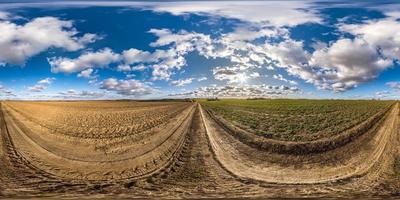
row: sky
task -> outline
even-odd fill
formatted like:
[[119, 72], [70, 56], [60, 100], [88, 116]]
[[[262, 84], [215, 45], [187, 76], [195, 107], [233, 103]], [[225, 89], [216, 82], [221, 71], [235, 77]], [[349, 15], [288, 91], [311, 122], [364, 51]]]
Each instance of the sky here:
[[225, 97], [234, 98], [260, 97], [273, 98], [354, 99], [400, 99], [400, 4], [395, 1], [360, 1], [349, 3], [345, 1], [160, 1], [92, 1], [0, 1], [0, 99], [46, 100], [51, 99], [139, 99]]

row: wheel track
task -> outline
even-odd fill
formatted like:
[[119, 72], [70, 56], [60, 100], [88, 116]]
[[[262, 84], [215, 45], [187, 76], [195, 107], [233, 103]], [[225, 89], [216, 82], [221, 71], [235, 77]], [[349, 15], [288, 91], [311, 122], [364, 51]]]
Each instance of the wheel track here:
[[[180, 145], [184, 139], [184, 135], [186, 131], [187, 123], [191, 121], [191, 117], [193, 112], [193, 108], [185, 118], [186, 122], [178, 125], [177, 133], [173, 132], [171, 135], [173, 140], [168, 137], [165, 140], [166, 144], [162, 143], [156, 147], [157, 152], [165, 147], [162, 146], [168, 145], [166, 151], [160, 152], [158, 153], [162, 153], [158, 156], [152, 151], [141, 156], [136, 157], [132, 159], [138, 159], [139, 163], [128, 171], [129, 166], [124, 170], [120, 172], [125, 174], [119, 178], [120, 174], [110, 173], [104, 173], [100, 176], [98, 169], [85, 168], [96, 173], [87, 173], [84, 175], [79, 172], [71, 175], [72, 171], [68, 171], [68, 176], [75, 177], [72, 179], [77, 179], [77, 177], [81, 177], [86, 180], [99, 180], [97, 181], [106, 180], [130, 179], [133, 177], [138, 178], [148, 176], [149, 174], [156, 173], [159, 169], [170, 163]], [[87, 163], [81, 161], [71, 160], [66, 163], [64, 157], [58, 157], [48, 150], [44, 149], [39, 146], [31, 139], [30, 143], [20, 144], [20, 148], [24, 148], [28, 145], [33, 145], [31, 152], [35, 152], [36, 155], [26, 152], [24, 156], [30, 157], [30, 162], [34, 161], [36, 166], [40, 166], [52, 171], [52, 174], [55, 173], [59, 174], [57, 168], [62, 169], [62, 165], [55, 168], [50, 164], [49, 159], [56, 159], [52, 164], [61, 164], [65, 165], [69, 162], [72, 164], [76, 162], [83, 164], [96, 166], [100, 167], [104, 165], [104, 169], [112, 169], [107, 167], [108, 165], [113, 166], [117, 166], [121, 165], [121, 171], [124, 167], [122, 162], [128, 162], [132, 164], [133, 160], [125, 160], [117, 161], [107, 164], [107, 162], [94, 162], [93, 164]], [[29, 141], [29, 138], [25, 136], [22, 132], [18, 133], [23, 137], [18, 141]], [[44, 155], [43, 160], [37, 160], [39, 155]], [[177, 141], [176, 145], [171, 146], [173, 141]], [[150, 156], [152, 159], [147, 161], [145, 158]], [[78, 164], [73, 166], [79, 166]], [[100, 179], [94, 177], [96, 177], [102, 178]]]
[[[11, 194], [16, 192], [20, 195], [25, 193], [29, 194], [33, 193], [37, 193], [39, 194], [49, 188], [48, 186], [54, 187], [54, 185], [65, 184], [64, 182], [45, 172], [33, 166], [22, 156], [17, 151], [9, 134], [8, 129], [5, 123], [3, 112], [1, 109], [1, 103], [0, 106], [0, 112], [1, 140], [4, 154], [2, 160], [1, 158], [2, 164], [1, 169], [2, 175], [2, 179], [4, 179], [8, 189], [12, 189]], [[4, 191], [6, 197], [9, 191]]]
[[[8, 144], [2, 150], [8, 154], [2, 160], [9, 160], [9, 167], [1, 167], [0, 180], [6, 177], [5, 183], [9, 183], [7, 187], [8, 189], [12, 188], [8, 195], [13, 195], [16, 191], [19, 196], [22, 195], [21, 190], [26, 190], [26, 193], [30, 195], [41, 194], [44, 192], [55, 192], [58, 190], [62, 191], [71, 190], [71, 191], [87, 193], [91, 191], [101, 190], [105, 186], [111, 186], [119, 190], [124, 182], [134, 181], [132, 178], [116, 180], [110, 185], [103, 181], [90, 181], [68, 180], [59, 179], [59, 178], [51, 174], [49, 174], [37, 168], [28, 161], [17, 151], [7, 130], [4, 119], [3, 112], [1, 112], [2, 142]], [[176, 154], [174, 154], [164, 166], [160, 166], [157, 170], [144, 176], [138, 177], [135, 179], [146, 179], [146, 177], [150, 177], [157, 173], [158, 171], [168, 167], [173, 161], [178, 159], [177, 156], [181, 150], [183, 145], [177, 145], [176, 150]], [[180, 139], [180, 144], [183, 144], [186, 139], [184, 134]], [[2, 175], [3, 171], [4, 172], [9, 174]], [[153, 160], [154, 165], [157, 161]]]
[[163, 193], [175, 193], [180, 191], [184, 191], [184, 194], [175, 197], [190, 198], [236, 196], [236, 197], [256, 194], [260, 195], [260, 187], [253, 184], [243, 182], [229, 173], [215, 160], [210, 148], [207, 136], [201, 118], [199, 107], [198, 107], [195, 114], [188, 134], [188, 138], [183, 151], [176, 162], [167, 170], [155, 177], [156, 182], [153, 187], [162, 188], [172, 188], [167, 191], [162, 190]]

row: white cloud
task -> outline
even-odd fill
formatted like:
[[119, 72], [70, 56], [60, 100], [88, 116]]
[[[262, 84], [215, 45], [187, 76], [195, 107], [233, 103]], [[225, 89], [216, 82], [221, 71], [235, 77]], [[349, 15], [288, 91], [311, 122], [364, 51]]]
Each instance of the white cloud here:
[[4, 86], [0, 84], [0, 96], [15, 96], [15, 95], [12, 91], [8, 89]]
[[151, 29], [148, 33], [152, 33], [159, 38], [154, 42], [150, 43], [150, 46], [155, 47], [165, 46], [167, 45], [174, 44], [174, 48], [179, 55], [185, 54], [194, 50], [196, 50], [201, 53], [207, 52], [209, 47], [208, 45], [212, 44], [212, 40], [211, 40], [210, 36], [204, 34], [193, 32], [189, 32], [182, 30], [177, 33], [173, 33], [168, 29]]
[[169, 80], [174, 71], [180, 70], [186, 63], [185, 55], [190, 52], [196, 50], [202, 51], [207, 45], [203, 44], [200, 39], [196, 40], [197, 34], [193, 33], [190, 37], [184, 35], [188, 32], [182, 31], [178, 34], [174, 34], [165, 29], [160, 30], [152, 29], [151, 32], [156, 34], [160, 37], [153, 45], [157, 46], [162, 45], [170, 45], [169, 37], [174, 37], [176, 40], [172, 42], [172, 46], [165, 50], [156, 50], [153, 52], [144, 51], [132, 48], [124, 51], [121, 54], [115, 53], [110, 49], [106, 48], [96, 52], [87, 52], [75, 59], [65, 58], [59, 58], [55, 57], [48, 59], [54, 73], [62, 72], [67, 73], [81, 72], [81, 71], [97, 67], [106, 67], [111, 64], [116, 63], [120, 63], [117, 67], [117, 71], [126, 72], [136, 70], [142, 71], [146, 68], [152, 69], [152, 80]]
[[374, 20], [370, 20], [365, 23], [361, 24], [348, 24], [341, 26], [341, 30], [349, 32], [355, 35], [365, 41], [372, 46], [377, 49], [381, 52], [383, 56], [389, 59], [395, 59], [400, 60], [400, 22], [394, 18], [386, 18], [388, 19]]
[[218, 80], [223, 81], [227, 81], [228, 84], [242, 84], [246, 82], [249, 77], [246, 73], [247, 72], [240, 71], [240, 69], [236, 67], [217, 67], [213, 69], [213, 74], [215, 79]]
[[131, 66], [124, 64], [119, 65], [117, 67], [117, 71], [124, 72], [128, 72], [132, 71], [132, 70]]
[[377, 98], [383, 98], [390, 97], [391, 96], [391, 92], [387, 91], [377, 91], [379, 92], [375, 92], [374, 97]]
[[217, 86], [201, 87], [193, 91], [186, 92], [182, 93], [173, 94], [170, 96], [191, 97], [281, 97], [296, 94], [300, 92], [300, 89], [296, 87], [289, 87], [284, 85], [276, 86], [262, 84], [260, 85], [254, 85], [232, 86]]
[[305, 51], [303, 47], [303, 43], [299, 41], [295, 41], [290, 39], [284, 41], [277, 44], [273, 44], [265, 43], [264, 47], [264, 51], [265, 55], [274, 60], [278, 61], [281, 66], [301, 66], [306, 63], [308, 63], [310, 55]]
[[388, 82], [385, 84], [392, 88], [396, 90], [399, 90], [400, 92], [400, 82]]
[[91, 68], [84, 70], [80, 72], [77, 76], [80, 77], [87, 78], [91, 78], [92, 76], [92, 74], [94, 70]]
[[[277, 62], [277, 66], [286, 70], [288, 74], [300, 78], [309, 83], [311, 83], [321, 89], [332, 90], [338, 92], [342, 92], [356, 87], [360, 84], [373, 80], [384, 70], [391, 66], [392, 61], [381, 58], [379, 54], [375, 48], [364, 41], [365, 40], [357, 39], [340, 39], [328, 45], [322, 46], [311, 54], [306, 51], [301, 42], [288, 39], [277, 44], [265, 44], [265, 56], [266, 56]], [[276, 76], [275, 79], [284, 80]]]
[[171, 81], [171, 84], [175, 86], [182, 87], [191, 83], [192, 83], [193, 79], [194, 78], [189, 78], [185, 79], [175, 80]]
[[157, 91], [148, 84], [134, 79], [123, 80], [119, 80], [114, 78], [109, 78], [104, 80], [100, 83], [100, 89], [103, 89], [109, 91], [113, 91], [117, 93], [117, 94], [133, 96], [141, 96], [151, 94]]
[[269, 37], [278, 35], [283, 33], [279, 33], [279, 32], [284, 30], [281, 30], [273, 29], [269, 27], [263, 28], [258, 27], [254, 27], [243, 25], [245, 26], [239, 26], [234, 29], [234, 31], [226, 34], [223, 34], [223, 38], [224, 42], [228, 42], [247, 41], [252, 41], [258, 38], [265, 37]]
[[43, 85], [35, 85], [31, 87], [28, 87], [28, 90], [32, 92], [41, 92], [46, 89], [47, 89], [47, 86]]
[[[18, 25], [9, 21], [0, 21], [0, 45], [2, 48], [0, 51], [0, 62], [18, 65], [24, 65], [27, 59], [44, 51], [50, 48], [61, 48], [70, 51], [75, 51], [84, 47], [87, 43], [92, 42], [98, 38], [95, 34], [86, 34], [81, 37], [77, 37], [78, 31], [73, 26], [72, 21], [66, 21], [51, 17], [41, 17], [32, 20], [27, 23], [22, 25]], [[7, 16], [3, 14], [3, 18]]]
[[208, 80], [208, 78], [206, 77], [201, 77], [196, 80], [200, 82], [203, 81]]
[[38, 81], [37, 83], [40, 84], [44, 85], [48, 85], [52, 84], [52, 83], [55, 79], [56, 78], [51, 78], [49, 77]]
[[143, 8], [161, 12], [168, 12], [177, 15], [194, 14], [223, 17], [237, 19], [247, 22], [260, 23], [267, 23], [276, 26], [292, 26], [309, 22], [319, 23], [321, 20], [318, 15], [310, 11], [306, 11], [311, 5], [307, 2], [297, 1], [288, 3], [284, 3], [277, 1], [247, 1], [243, 2], [237, 1], [196, 1], [192, 2], [170, 2], [149, 4]]
[[253, 78], [257, 78], [261, 76], [260, 75], [258, 72], [254, 72], [250, 74], [249, 77]]
[[[400, 29], [399, 23], [391, 18], [378, 21], [376, 20], [367, 21], [363, 24], [353, 25], [341, 25], [341, 30], [349, 32], [355, 35], [354, 39], [341, 38], [328, 44], [318, 42], [312, 45], [314, 51], [305, 49], [303, 42], [290, 39], [287, 28], [282, 26], [290, 26], [300, 23], [321, 21], [317, 15], [298, 8], [304, 8], [304, 3], [291, 3], [287, 16], [283, 16], [283, 12], [280, 8], [280, 16], [254, 18], [249, 15], [247, 21], [253, 23], [240, 23], [232, 32], [223, 34], [212, 39], [210, 35], [182, 30], [175, 32], [168, 29], [152, 29], [148, 32], [157, 35], [157, 39], [149, 45], [155, 48], [161, 47], [151, 52], [132, 48], [124, 51], [120, 54], [114, 53], [109, 48], [97, 53], [108, 54], [108, 58], [100, 61], [96, 59], [99, 55], [90, 57], [91, 52], [85, 54], [76, 59], [60, 58], [49, 59], [53, 72], [79, 72], [96, 67], [104, 67], [112, 63], [117, 63], [117, 70], [122, 72], [151, 70], [151, 80], [165, 80], [170, 81], [172, 75], [180, 71], [187, 63], [185, 57], [189, 52], [195, 52], [207, 58], [224, 58], [231, 61], [232, 67], [217, 67], [212, 70], [215, 79], [225, 81], [229, 84], [245, 84], [248, 79], [260, 77], [260, 74], [251, 71], [263, 67], [272, 71], [278, 67], [287, 71], [287, 75], [296, 77], [314, 85], [318, 88], [340, 92], [354, 88], [361, 84], [377, 78], [382, 71], [390, 67], [399, 56], [400, 40], [398, 36]], [[240, 9], [253, 8], [253, 14], [260, 14], [257, 6], [268, 5], [279, 10], [280, 6], [285, 7], [274, 2], [222, 2], [228, 7], [222, 7], [222, 3], [206, 2], [190, 2], [196, 4], [191, 8], [187, 2], [180, 2], [168, 4], [161, 3], [153, 4], [148, 4], [150, 9], [162, 12], [170, 12], [177, 15], [192, 13], [223, 16], [233, 18], [241, 19], [236, 12]], [[280, 74], [272, 77], [296, 86], [299, 83]], [[301, 19], [292, 19], [292, 13], [296, 13], [298, 18], [302, 14], [313, 17]], [[254, 40], [264, 37], [264, 44], [260, 44], [259, 39], [256, 44]], [[394, 27], [397, 31], [382, 29], [389, 26]], [[279, 38], [279, 43], [271, 42], [270, 38]], [[170, 84], [179, 85], [181, 80], [174, 80]]]
[[180, 56], [168, 57], [166, 58], [160, 62], [155, 64], [151, 65], [152, 70], [153, 68], [152, 75], [152, 79], [155, 80], [169, 80], [172, 75], [173, 75], [175, 70], [179, 70], [184, 66], [186, 65], [186, 60], [182, 55], [178, 55]]
[[156, 51], [152, 55], [160, 61], [150, 66], [153, 70], [152, 74], [153, 76], [153, 80], [169, 80], [171, 76], [175, 70], [179, 70], [186, 65], [186, 59], [183, 57], [187, 54], [196, 50], [199, 54], [208, 57], [212, 54], [211, 52], [213, 47], [211, 38], [207, 35], [182, 30], [177, 33], [173, 33], [167, 29], [151, 29], [149, 32], [157, 36], [159, 38], [154, 42], [149, 45], [155, 47], [159, 47], [171, 45], [169, 49], [164, 51], [160, 50]]
[[8, 19], [12, 18], [10, 14], [10, 13], [4, 11], [0, 11], [0, 20], [10, 20]]
[[72, 2], [36, 2], [32, 3], [26, 2], [22, 4], [12, 3], [14, 4], [5, 4], [8, 8], [33, 7], [49, 7], [82, 6], [106, 6], [129, 7], [136, 8], [158, 12], [167, 12], [176, 15], [196, 14], [204, 16], [223, 17], [241, 20], [246, 22], [261, 23], [267, 23], [276, 26], [284, 26], [288, 25], [292, 26], [309, 22], [315, 22], [317, 23], [322, 21], [319, 15], [310, 10], [314, 6], [313, 2], [307, 1], [295, 1], [288, 3], [283, 3], [279, 1], [190, 1], [186, 2], [182, 1], [172, 2], [152, 2], [118, 1], [76, 1]]
[[[370, 81], [378, 77], [381, 72], [392, 65], [393, 59], [397, 58], [400, 46], [397, 31], [383, 29], [390, 26], [397, 30], [400, 22], [391, 20], [375, 21], [360, 25], [348, 26], [343, 26], [342, 29], [347, 29], [358, 37], [354, 39], [340, 39], [330, 44], [322, 44], [314, 45], [315, 52], [310, 53], [304, 49], [303, 42], [289, 39], [285, 29], [277, 29], [275, 30], [266, 28], [238, 27], [233, 32], [223, 35], [219, 38], [212, 40], [212, 44], [208, 51], [202, 54], [212, 57], [217, 57], [228, 58], [241, 69], [237, 67], [218, 67], [213, 70], [214, 78], [218, 80], [225, 80], [229, 83], [236, 83], [245, 82], [250, 76], [243, 72], [263, 65], [268, 69], [273, 70], [272, 63], [281, 68], [284, 68], [288, 74], [299, 78], [321, 89], [332, 90], [338, 92], [345, 91], [356, 87], [360, 84]], [[267, 41], [263, 46], [253, 44], [251, 41], [257, 38], [264, 37], [272, 37], [281, 37], [285, 40], [276, 44]], [[294, 85], [299, 84], [295, 81], [276, 77], [278, 79]], [[170, 34], [166, 30], [162, 34]]]
[[131, 70], [134, 71], [144, 71], [147, 67], [145, 65], [141, 64], [139, 65], [138, 65], [131, 67]]
[[34, 92], [41, 92], [46, 89], [54, 82], [55, 78], [44, 78], [46, 79], [39, 80], [36, 85], [29, 87], [28, 88], [29, 91]]
[[[77, 72], [98, 66], [103, 67], [112, 63], [120, 63], [117, 67], [117, 71], [126, 72], [137, 70], [151, 69], [152, 76], [151, 80], [170, 80], [170, 77], [186, 65], [186, 60], [184, 56], [191, 52], [196, 51], [201, 55], [207, 58], [229, 58], [233, 62], [241, 65], [240, 69], [243, 71], [250, 67], [258, 67], [252, 63], [255, 62], [263, 65], [266, 61], [266, 57], [261, 54], [260, 50], [251, 52], [248, 56], [244, 56], [233, 51], [238, 50], [248, 50], [248, 47], [237, 46], [235, 41], [221, 39], [213, 40], [210, 36], [193, 32], [189, 32], [182, 30], [174, 33], [167, 29], [151, 29], [149, 32], [156, 35], [158, 39], [149, 45], [156, 47], [162, 47], [167, 46], [167, 49], [157, 49], [153, 52], [139, 50], [134, 48], [126, 50], [119, 54], [112, 52], [109, 48], [98, 52], [88, 52], [75, 59], [63, 58], [53, 58], [49, 59], [50, 64], [53, 72], [63, 72], [68, 73]], [[275, 31], [269, 30], [259, 30], [260, 34], [256, 36], [252, 36], [252, 38], [264, 35], [269, 36]], [[250, 76], [243, 73], [231, 79], [242, 81]], [[221, 77], [220, 79], [230, 79]], [[253, 44], [251, 47], [255, 47]]]
[[120, 55], [115, 53], [109, 48], [105, 48], [96, 52], [87, 52], [75, 59], [65, 58], [50, 58], [49, 61], [53, 73], [60, 73], [58, 72], [69, 73], [80, 72], [87, 69], [91, 68], [100, 67], [106, 67], [110, 64], [116, 62], [120, 60]]
[[122, 55], [124, 62], [125, 63], [118, 68], [122, 71], [127, 70], [130, 65], [139, 63], [141, 64], [130, 69], [133, 70], [144, 70], [146, 67], [142, 64], [147, 64], [147, 67], [152, 69], [153, 80], [169, 80], [171, 75], [172, 75], [174, 70], [178, 70], [182, 68], [182, 67], [186, 65], [186, 61], [183, 56], [188, 52], [184, 50], [178, 51], [176, 47], [172, 47], [166, 50], [156, 50], [152, 53], [135, 49], [130, 49], [123, 52]]
[[223, 81], [227, 81], [228, 84], [245, 84], [249, 79], [256, 78], [260, 77], [260, 74], [257, 72], [250, 72], [246, 67], [234, 66], [232, 67], [217, 67], [212, 70], [213, 72], [214, 78], [217, 80]]
[[159, 58], [158, 55], [157, 57], [158, 53], [155, 53], [154, 55], [149, 52], [131, 48], [131, 49], [123, 51], [122, 55], [125, 63], [130, 64], [146, 62], [146, 63], [159, 61], [158, 60]]
[[363, 40], [357, 39], [352, 40], [348, 39], [340, 39], [327, 48], [320, 49], [314, 52], [310, 61], [310, 64], [321, 68], [322, 84], [330, 84], [327, 86], [323, 85], [322, 87], [327, 87], [336, 91], [343, 91], [357, 87], [358, 84], [367, 82], [378, 77], [379, 73], [393, 64], [390, 60], [386, 60], [380, 57], [376, 49], [371, 46]]
[[73, 89], [70, 89], [70, 90], [63, 92], [59, 92], [58, 95], [63, 98], [77, 98], [77, 99], [81, 98], [88, 99], [104, 97], [105, 95], [105, 93], [95, 92], [90, 91], [86, 91], [84, 90], [79, 92]]
[[298, 84], [297, 82], [293, 80], [289, 80], [285, 78], [284, 78], [282, 74], [276, 74], [278, 75], [273, 75], [273, 77], [274, 79], [289, 83], [289, 84], [293, 85], [297, 85]]

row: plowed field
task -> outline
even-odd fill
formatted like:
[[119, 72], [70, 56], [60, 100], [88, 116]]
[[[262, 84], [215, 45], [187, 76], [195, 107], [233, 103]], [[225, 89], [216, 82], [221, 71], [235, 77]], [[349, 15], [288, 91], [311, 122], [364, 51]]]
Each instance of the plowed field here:
[[400, 195], [400, 128], [400, 108], [398, 103], [393, 101], [334, 101], [278, 100], [268, 101], [224, 100], [216, 102], [160, 102], [104, 101], [50, 102], [8, 101], [1, 102], [0, 123], [0, 198], [52, 197], [81, 198], [224, 198], [329, 197], [394, 197]]

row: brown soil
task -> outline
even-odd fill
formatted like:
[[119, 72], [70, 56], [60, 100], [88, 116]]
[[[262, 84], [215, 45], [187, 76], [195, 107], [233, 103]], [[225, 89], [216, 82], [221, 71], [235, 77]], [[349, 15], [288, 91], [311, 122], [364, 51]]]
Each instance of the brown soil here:
[[[96, 113], [100, 106], [86, 102], [69, 104], [60, 102], [23, 104], [19, 102], [3, 102], [1, 106], [0, 119], [1, 136], [0, 141], [0, 198], [50, 197], [77, 198], [230, 198], [325, 197], [394, 197], [400, 194], [399, 124], [399, 105], [394, 106], [384, 117], [357, 137], [345, 144], [337, 146], [333, 149], [317, 153], [313, 152], [301, 154], [279, 153], [250, 146], [230, 133], [196, 103], [147, 103], [141, 102], [139, 106], [127, 105], [129, 103], [102, 102], [102, 114]], [[150, 125], [144, 125], [126, 129], [134, 121], [147, 124], [142, 120], [157, 115], [161, 120], [155, 121]], [[77, 125], [87, 124], [90, 137], [84, 137], [84, 126], [78, 128]], [[115, 130], [102, 129], [104, 125], [115, 124]], [[94, 123], [95, 119], [104, 119], [108, 123]], [[74, 117], [80, 117], [87, 120], [68, 120]], [[65, 112], [70, 116], [53, 117]], [[48, 115], [39, 115], [45, 108]], [[31, 106], [41, 110], [25, 109]], [[84, 114], [78, 111], [83, 108]]]

